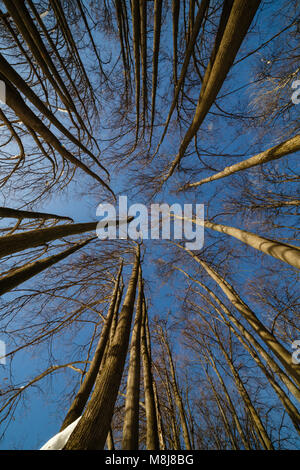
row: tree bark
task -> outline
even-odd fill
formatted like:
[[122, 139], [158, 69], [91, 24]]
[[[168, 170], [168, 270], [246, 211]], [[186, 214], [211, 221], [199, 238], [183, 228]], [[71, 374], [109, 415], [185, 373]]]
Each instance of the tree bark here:
[[144, 297], [143, 300], [143, 319], [141, 331], [141, 349], [143, 366], [144, 384], [145, 403], [146, 413], [146, 450], [159, 450], [159, 441], [155, 400], [153, 386], [153, 379], [151, 367], [151, 347], [147, 340], [146, 330], [147, 318], [147, 310]]
[[194, 253], [189, 250], [185, 249], [205, 270], [209, 275], [219, 286], [235, 308], [240, 312], [245, 319], [251, 326], [261, 339], [267, 344], [270, 349], [283, 365], [288, 373], [293, 379], [298, 388], [300, 388], [299, 366], [297, 364], [293, 364], [291, 360], [291, 354], [279, 343], [275, 337], [261, 322], [254, 313], [239, 296], [232, 286], [224, 279], [211, 267], [204, 261], [198, 258]]
[[127, 386], [125, 404], [125, 411], [123, 427], [122, 448], [124, 450], [137, 450], [139, 442], [139, 407], [140, 385], [140, 366], [141, 344], [141, 330], [143, 311], [142, 305], [143, 301], [142, 274], [140, 267], [139, 273], [138, 288], [139, 286], [135, 320], [132, 334], [130, 352], [129, 366], [127, 382]]
[[91, 241], [96, 239], [96, 237], [87, 240], [79, 243], [67, 249], [60, 253], [51, 256], [47, 258], [30, 263], [23, 266], [14, 270], [5, 276], [0, 279], [0, 296], [7, 292], [13, 289], [24, 282], [60, 261], [64, 259], [86, 245]]
[[199, 186], [209, 182], [217, 180], [228, 176], [241, 171], [266, 163], [270, 161], [276, 160], [286, 155], [296, 152], [300, 150], [300, 133], [292, 138], [285, 141], [262, 152], [250, 158], [240, 162], [224, 168], [222, 171], [218, 172], [211, 176], [203, 179], [197, 182], [187, 184], [180, 189], [190, 188]]

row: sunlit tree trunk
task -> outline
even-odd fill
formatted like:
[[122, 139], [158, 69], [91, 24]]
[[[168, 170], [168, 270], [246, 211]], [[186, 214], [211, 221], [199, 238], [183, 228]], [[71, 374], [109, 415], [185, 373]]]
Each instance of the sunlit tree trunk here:
[[91, 241], [97, 239], [94, 237], [80, 243], [78, 243], [60, 253], [51, 256], [44, 259], [29, 263], [19, 268], [15, 269], [0, 279], [0, 295], [2, 295], [38, 274], [74, 253], [78, 250], [86, 245]]
[[147, 339], [146, 329], [148, 321], [147, 309], [144, 297], [143, 299], [143, 319], [141, 331], [141, 350], [143, 367], [144, 385], [145, 404], [146, 412], [146, 446], [147, 450], [159, 450], [159, 443], [157, 419], [153, 386], [153, 379], [151, 367], [151, 346]]
[[153, 379], [153, 388], [155, 404], [155, 408], [157, 421], [157, 426], [159, 442], [159, 449], [161, 450], [165, 450], [166, 448], [165, 436], [163, 422], [160, 407], [159, 398], [158, 396], [156, 383], [154, 377]]
[[246, 450], [250, 450], [251, 449], [248, 441], [244, 432], [238, 416], [235, 408], [227, 388], [221, 375], [212, 356], [210, 355], [211, 364], [219, 380], [229, 406], [232, 415], [236, 426], [236, 428], [240, 436], [244, 446]]
[[172, 386], [175, 398], [176, 405], [179, 412], [181, 425], [186, 449], [191, 450], [192, 449], [187, 422], [186, 415], [184, 408], [182, 397], [178, 387], [175, 370], [174, 364], [168, 340], [163, 330], [160, 327], [161, 334], [161, 338], [165, 346], [167, 352], [169, 364], [172, 380]]
[[136, 310], [135, 320], [131, 340], [129, 365], [125, 404], [125, 410], [123, 427], [122, 448], [124, 450], [134, 450], [138, 449], [139, 439], [139, 407], [140, 385], [140, 367], [141, 345], [141, 331], [143, 311], [143, 298], [142, 277], [141, 268], [139, 274], [139, 279], [138, 283], [139, 289]]
[[189, 250], [184, 249], [205, 269], [208, 274], [219, 286], [235, 308], [240, 312], [245, 319], [251, 326], [254, 330], [266, 344], [283, 365], [288, 373], [293, 379], [296, 385], [300, 388], [299, 367], [297, 364], [293, 364], [291, 360], [291, 354], [279, 343], [275, 337], [262, 323], [255, 314], [241, 298], [230, 284], [210, 266], [203, 260], [202, 260]]
[[222, 171], [218, 172], [211, 176], [203, 179], [197, 182], [186, 184], [183, 188], [190, 188], [199, 186], [209, 182], [217, 180], [238, 172], [239, 172], [270, 161], [276, 160], [286, 155], [296, 152], [300, 150], [300, 133], [294, 137], [272, 147], [248, 159], [224, 168]]
[[229, 366], [232, 373], [238, 390], [241, 396], [245, 403], [247, 409], [251, 415], [253, 423], [257, 431], [258, 437], [261, 443], [266, 450], [275, 450], [265, 428], [262, 422], [258, 413], [255, 408], [247, 391], [239, 374], [229, 356], [223, 346], [221, 341], [218, 341], [219, 346], [222, 351], [225, 358]]
[[4, 236], [0, 238], [0, 258], [21, 251], [31, 248], [43, 245], [49, 242], [60, 238], [97, 230], [96, 229], [98, 222], [89, 222], [87, 223], [83, 223], [60, 225], [48, 228], [38, 229], [16, 234]]

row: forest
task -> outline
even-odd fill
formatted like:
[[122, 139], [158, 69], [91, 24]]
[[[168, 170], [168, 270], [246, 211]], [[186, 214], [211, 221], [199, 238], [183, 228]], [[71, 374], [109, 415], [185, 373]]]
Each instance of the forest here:
[[[251, 451], [300, 449], [300, 303], [299, 280], [300, 256], [299, 220], [300, 92], [300, 1], [296, 0], [0, 0], [0, 231], [0, 450], [58, 450]], [[155, 206], [159, 212], [147, 234], [138, 214]], [[126, 195], [129, 211], [111, 221], [109, 208], [116, 208]], [[190, 243], [192, 234], [200, 244]]]

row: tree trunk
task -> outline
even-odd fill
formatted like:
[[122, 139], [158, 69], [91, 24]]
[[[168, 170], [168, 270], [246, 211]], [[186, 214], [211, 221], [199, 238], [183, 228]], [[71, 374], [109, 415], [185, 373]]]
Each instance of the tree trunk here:
[[286, 155], [296, 152], [300, 150], [300, 133], [294, 137], [285, 141], [262, 152], [248, 159], [224, 168], [222, 171], [218, 172], [211, 176], [203, 179], [197, 182], [186, 184], [182, 189], [190, 188], [199, 186], [209, 182], [217, 180], [226, 177], [230, 175], [262, 164], [271, 161], [276, 160]]
[[64, 220], [69, 220], [73, 223], [73, 219], [69, 217], [65, 216], [61, 216], [54, 214], [50, 214], [39, 212], [34, 211], [30, 211], [18, 210], [5, 207], [0, 207], [0, 217], [7, 218], [12, 218], [21, 219], [25, 218], [32, 219], [41, 219], [45, 220], [49, 219]]
[[206, 271], [213, 280], [218, 284], [232, 304], [242, 315], [260, 337], [284, 366], [286, 370], [293, 379], [299, 389], [300, 387], [299, 367], [297, 364], [293, 364], [291, 360], [291, 354], [279, 343], [275, 337], [261, 322], [250, 308], [245, 304], [231, 285], [224, 279], [204, 261], [199, 259], [194, 253], [189, 250], [185, 249]]
[[[232, 7], [229, 18], [226, 25], [212, 68], [208, 68], [203, 80], [206, 84], [205, 89], [201, 90], [193, 120], [182, 141], [178, 154], [172, 163], [168, 172], [164, 179], [165, 182], [172, 174], [183, 156], [188, 146], [200, 127], [216, 98], [234, 61], [236, 55], [248, 30], [260, 4], [260, 0], [253, 0], [250, 2], [246, 0], [235, 0]], [[210, 75], [206, 80], [206, 74]]]
[[185, 412], [182, 399], [181, 394], [178, 387], [176, 376], [175, 369], [171, 352], [167, 338], [162, 329], [161, 330], [161, 337], [166, 349], [168, 357], [170, 369], [172, 380], [172, 386], [175, 398], [177, 408], [178, 408], [179, 412], [182, 430], [186, 449], [191, 450], [192, 449]]
[[153, 379], [153, 390], [154, 394], [155, 406], [157, 420], [157, 424], [159, 441], [159, 449], [162, 450], [166, 450], [166, 446], [164, 430], [163, 422], [160, 407], [159, 398], [158, 396], [156, 383], [154, 377]]
[[[101, 224], [101, 222], [90, 222], [88, 223], [83, 223], [60, 225], [48, 228], [38, 229], [22, 233], [12, 235], [8, 235], [0, 238], [0, 258], [21, 251], [31, 248], [43, 245], [49, 242], [60, 238], [96, 230], [98, 223]], [[128, 218], [124, 223], [128, 222], [133, 218]], [[120, 221], [116, 221], [117, 225]], [[106, 220], [105, 224], [107, 224]]]
[[227, 353], [223, 346], [221, 341], [218, 341], [220, 347], [233, 375], [238, 390], [241, 396], [245, 403], [247, 409], [251, 415], [253, 423], [257, 431], [258, 436], [261, 443], [266, 450], [274, 450], [272, 443], [260, 418], [260, 417], [252, 403], [251, 399], [240, 377], [238, 372], [234, 366]]
[[50, 257], [27, 264], [19, 268], [15, 269], [0, 279], [0, 296], [7, 292], [13, 289], [24, 282], [60, 261], [64, 259], [86, 245], [91, 241], [96, 239], [96, 237], [87, 240], [79, 243], [60, 253], [50, 256]]
[[153, 379], [151, 367], [151, 346], [148, 342], [146, 333], [147, 317], [147, 308], [143, 297], [143, 319], [141, 333], [141, 349], [143, 366], [144, 384], [145, 403], [146, 413], [146, 450], [159, 450], [159, 441], [157, 419], [153, 386]]
[[142, 275], [140, 267], [138, 284], [139, 288], [137, 303], [135, 320], [131, 340], [129, 366], [127, 382], [127, 387], [125, 403], [125, 411], [123, 427], [122, 450], [137, 450], [139, 442], [139, 407], [140, 385], [140, 365], [141, 343], [141, 330], [143, 311], [142, 305], [143, 303]]

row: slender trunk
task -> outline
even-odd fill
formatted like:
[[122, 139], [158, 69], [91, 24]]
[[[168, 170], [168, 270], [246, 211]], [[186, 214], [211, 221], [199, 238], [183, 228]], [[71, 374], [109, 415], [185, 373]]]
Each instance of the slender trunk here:
[[133, 45], [134, 50], [135, 72], [135, 93], [136, 115], [136, 131], [135, 144], [137, 143], [139, 131], [140, 99], [140, 23], [139, 0], [131, 0], [132, 16]]
[[152, 73], [152, 86], [151, 109], [151, 117], [150, 136], [150, 140], [149, 149], [151, 146], [153, 129], [155, 114], [155, 108], [157, 87], [158, 77], [158, 71], [160, 40], [161, 27], [162, 5], [162, 0], [154, 0], [154, 23], [153, 46], [153, 50]]
[[296, 152], [300, 150], [300, 133], [292, 138], [287, 140], [260, 153], [247, 159], [240, 162], [224, 168], [222, 171], [218, 172], [211, 176], [203, 179], [197, 182], [186, 184], [182, 189], [200, 186], [200, 185], [223, 178], [235, 173], [263, 164], [270, 161], [276, 160], [286, 155]]
[[123, 427], [122, 450], [137, 450], [139, 442], [139, 407], [140, 385], [140, 369], [141, 335], [141, 330], [143, 311], [143, 300], [142, 277], [141, 269], [140, 267], [138, 285], [139, 289], [136, 310], [135, 320], [131, 340], [129, 366], [127, 383], [127, 387], [125, 403], [125, 410]]
[[234, 450], [239, 450], [237, 443], [231, 430], [231, 427], [226, 414], [218, 393], [211, 378], [208, 373], [204, 368], [205, 373], [207, 378], [209, 382], [219, 410], [224, 424], [225, 431], [231, 443]]
[[198, 258], [192, 251], [185, 249], [206, 271], [209, 275], [219, 286], [235, 308], [241, 313], [244, 318], [251, 326], [258, 335], [270, 349], [283, 365], [288, 373], [293, 379], [296, 385], [300, 388], [299, 368], [297, 364], [293, 364], [291, 360], [291, 354], [279, 343], [275, 337], [261, 322], [254, 313], [239, 296], [232, 286], [224, 279], [211, 267], [204, 261]]
[[113, 341], [110, 348], [108, 357], [104, 366], [97, 378], [94, 390], [85, 412], [70, 437], [65, 447], [65, 450], [103, 450], [108, 432], [110, 428], [113, 412], [119, 389], [123, 373], [127, 353], [133, 313], [140, 262], [140, 255], [139, 246], [137, 246], [135, 260], [131, 276]]
[[159, 449], [162, 450], [166, 450], [166, 446], [164, 430], [163, 422], [160, 407], [159, 399], [157, 391], [157, 387], [154, 378], [153, 379], [153, 388], [155, 404], [156, 416], [157, 420], [157, 424], [159, 443]]
[[244, 402], [247, 409], [250, 413], [252, 418], [253, 423], [257, 431], [258, 436], [261, 443], [266, 450], [274, 450], [272, 443], [262, 422], [259, 415], [256, 410], [238, 372], [234, 366], [227, 353], [223, 346], [221, 341], [217, 341], [229, 366], [232, 373], [238, 390]]
[[174, 90], [176, 90], [177, 78], [178, 53], [178, 30], [179, 22], [180, 4], [180, 0], [172, 0], [172, 12], [173, 34], [173, 72]]
[[172, 432], [171, 441], [172, 439], [173, 449], [176, 450], [181, 450], [181, 446], [180, 441], [179, 434], [176, 417], [176, 410], [174, 406], [171, 391], [168, 373], [167, 374], [167, 369], [165, 369], [166, 380], [164, 384], [167, 396], [169, 407], [168, 405], [169, 411], [169, 415], [171, 423]]
[[0, 207], [0, 217], [7, 218], [12, 218], [21, 219], [25, 218], [32, 219], [41, 219], [46, 220], [50, 219], [63, 220], [68, 220], [72, 222], [73, 222], [73, 219], [69, 217], [65, 216], [60, 216], [55, 214], [51, 214], [33, 211], [28, 211], [13, 209], [5, 207]]
[[225, 395], [227, 401], [232, 415], [238, 432], [240, 436], [244, 446], [246, 450], [250, 450], [251, 449], [248, 441], [244, 432], [238, 416], [236, 410], [232, 401], [230, 395], [222, 377], [220, 374], [215, 362], [212, 356], [210, 354], [211, 364], [218, 378]]
[[174, 364], [171, 352], [167, 338], [162, 329], [161, 330], [161, 337], [166, 349], [168, 357], [170, 369], [172, 380], [172, 386], [174, 393], [177, 408], [179, 412], [182, 430], [186, 449], [191, 450], [192, 448], [188, 428], [185, 412], [182, 399], [181, 394], [178, 387], [175, 370]]
[[[235, 0], [232, 7], [229, 18], [226, 25], [212, 68], [207, 71], [205, 75], [209, 74], [205, 88], [200, 93], [194, 117], [192, 123], [186, 133], [180, 146], [179, 152], [171, 165], [168, 172], [164, 178], [164, 182], [171, 176], [183, 156], [188, 146], [200, 127], [217, 96], [233, 63], [237, 53], [248, 30], [260, 4], [260, 0], [253, 0], [250, 2], [246, 0]], [[204, 83], [207, 79], [204, 75]]]
[[159, 450], [159, 442], [157, 418], [155, 404], [155, 400], [153, 386], [153, 379], [151, 367], [151, 347], [147, 340], [146, 330], [147, 318], [147, 310], [144, 298], [143, 301], [143, 319], [141, 333], [141, 349], [143, 366], [144, 386], [145, 403], [146, 413], [146, 450]]
[[142, 117], [143, 125], [143, 133], [145, 129], [146, 114], [147, 108], [148, 95], [147, 90], [147, 0], [140, 0], [139, 4], [140, 10], [140, 19], [141, 23], [140, 30], [140, 40], [141, 52], [142, 74], [142, 87], [143, 109]]
[[60, 253], [56, 254], [44, 259], [33, 262], [25, 265], [20, 268], [15, 269], [11, 272], [0, 279], [0, 296], [7, 292], [13, 289], [24, 282], [67, 257], [86, 245], [91, 241], [97, 239], [94, 237], [79, 243], [67, 249]]

